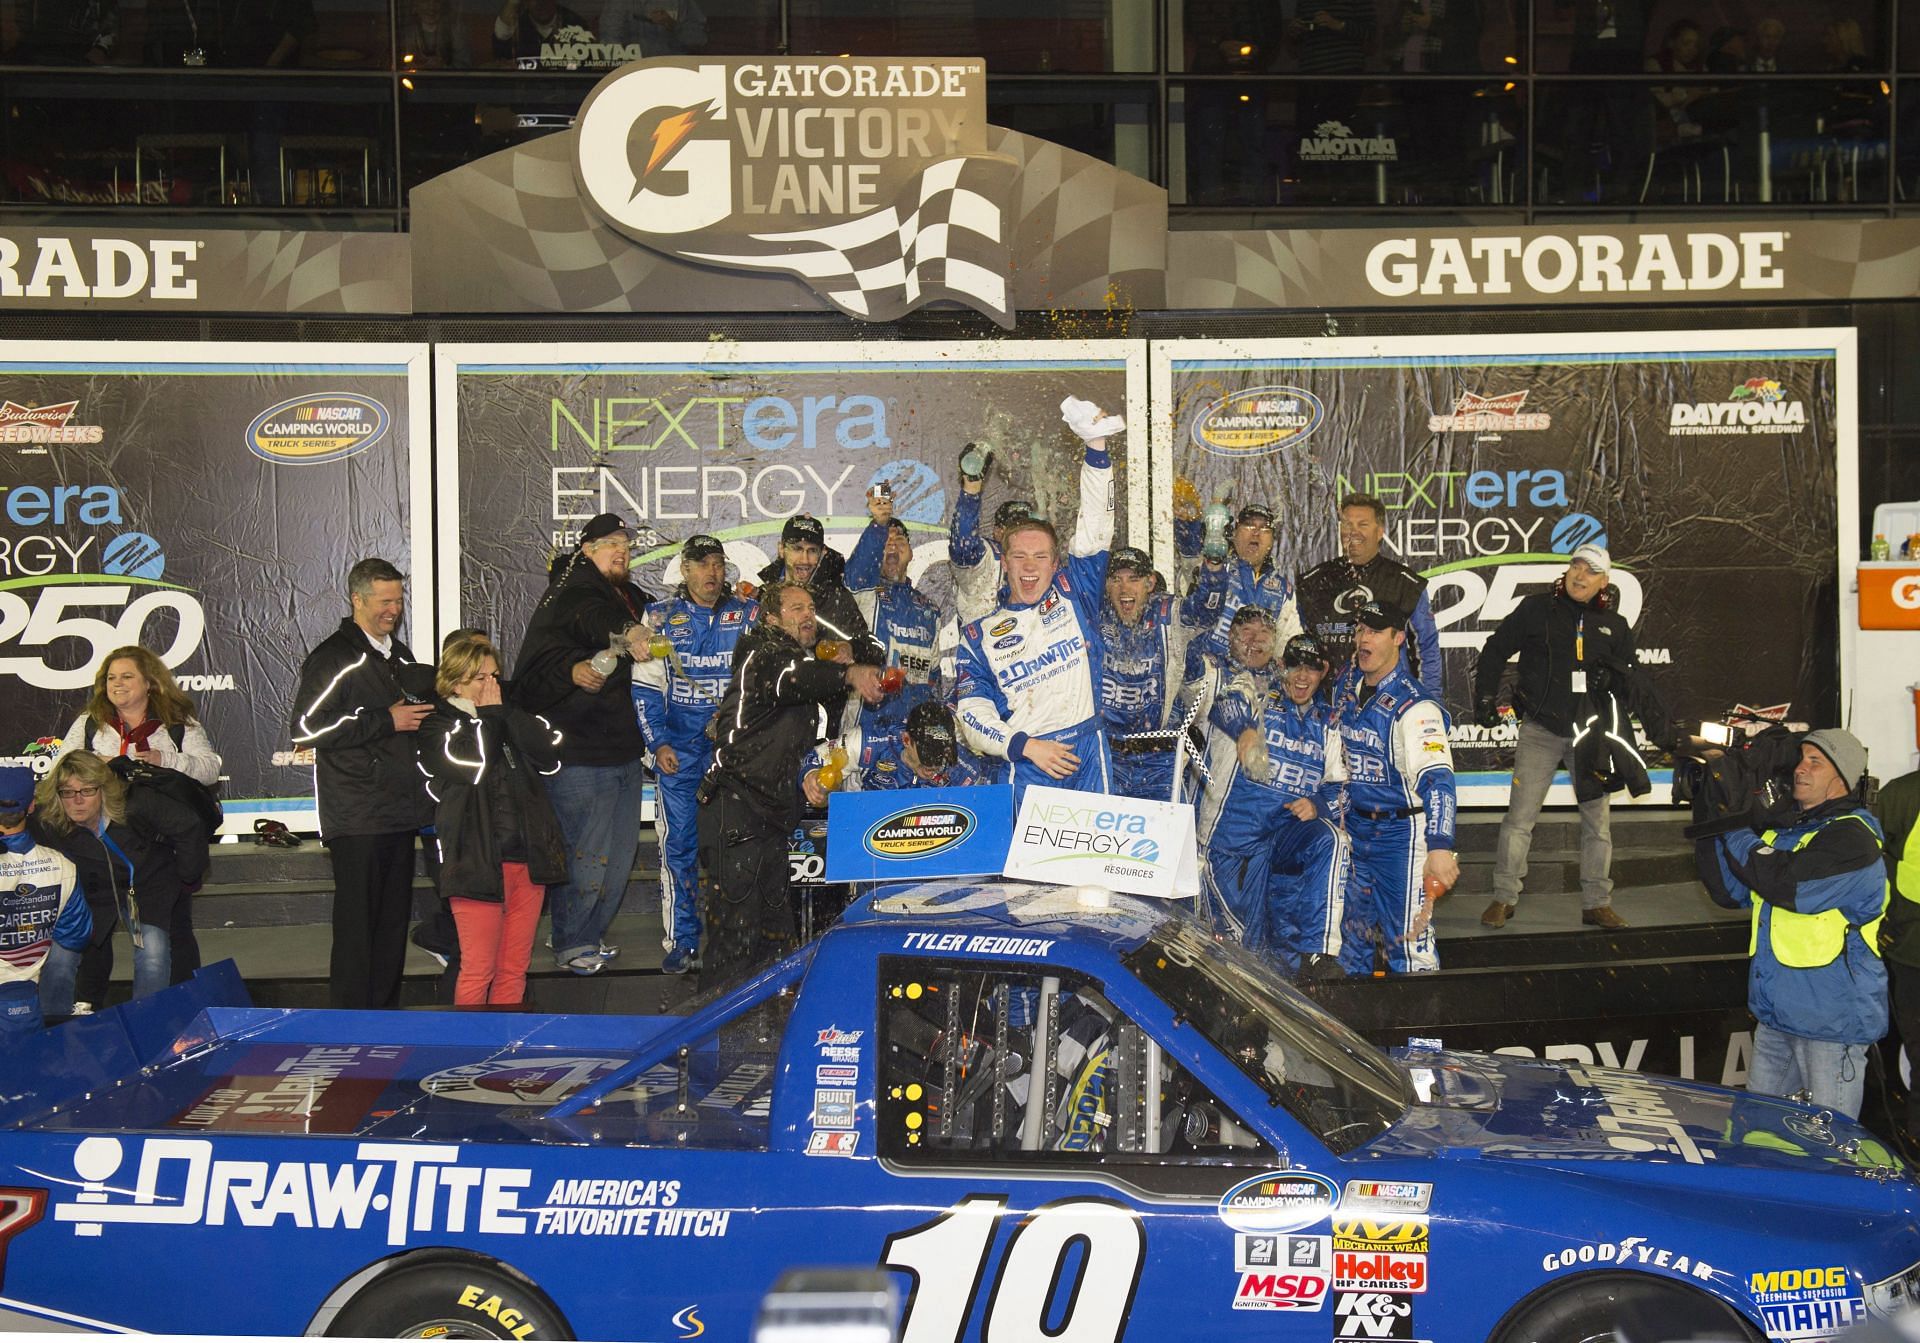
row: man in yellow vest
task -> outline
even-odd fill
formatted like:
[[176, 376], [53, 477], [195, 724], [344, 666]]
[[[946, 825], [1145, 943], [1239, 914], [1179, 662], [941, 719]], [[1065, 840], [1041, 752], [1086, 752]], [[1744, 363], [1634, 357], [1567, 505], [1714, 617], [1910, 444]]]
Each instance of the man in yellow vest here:
[[[1879, 939], [1891, 980], [1891, 1004], [1894, 1021], [1915, 1071], [1920, 1072], [1920, 772], [1906, 774], [1882, 786], [1874, 807], [1886, 838], [1886, 863], [1894, 888]], [[1905, 1126], [1908, 1135], [1920, 1135], [1920, 1085], [1909, 1086]]]
[[1789, 825], [1757, 834], [1743, 829], [1715, 840], [1727, 890], [1753, 907], [1749, 1006], [1758, 1021], [1747, 1085], [1752, 1092], [1783, 1096], [1809, 1091], [1813, 1104], [1856, 1118], [1862, 1101], [1866, 1047], [1885, 1034], [1888, 1018], [1887, 978], [1877, 940], [1889, 893], [1879, 825], [1858, 800], [1868, 761], [1865, 747], [1847, 731], [1824, 728], [1805, 737], [1792, 788], [1796, 814]]

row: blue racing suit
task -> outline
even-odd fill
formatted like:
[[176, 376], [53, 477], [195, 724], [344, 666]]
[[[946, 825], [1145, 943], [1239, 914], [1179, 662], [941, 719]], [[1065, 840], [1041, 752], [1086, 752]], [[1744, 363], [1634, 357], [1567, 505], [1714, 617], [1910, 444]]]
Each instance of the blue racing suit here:
[[871, 740], [863, 744], [856, 769], [850, 770], [848, 777], [855, 781], [854, 787], [863, 791], [879, 791], [921, 787], [953, 787], [988, 783], [981, 758], [962, 747], [956, 760], [934, 780], [921, 780], [905, 760], [903, 754], [904, 740], [898, 736]]
[[648, 750], [669, 744], [678, 756], [678, 770], [670, 775], [656, 769], [656, 827], [662, 855], [662, 912], [666, 949], [698, 950], [701, 936], [696, 833], [697, 790], [711, 760], [713, 744], [706, 730], [729, 684], [737, 639], [756, 621], [758, 603], [725, 593], [713, 608], [703, 607], [689, 598], [683, 586], [674, 596], [649, 608], [646, 620], [671, 642], [674, 655], [635, 664], [633, 695]]
[[94, 924], [74, 863], [50, 846], [36, 844], [23, 833], [14, 843], [25, 847], [22, 852], [0, 847], [0, 1051], [17, 1039], [38, 1030], [43, 1023], [40, 979], [44, 968], [51, 966], [52, 976], [63, 982], [65, 999], [71, 999], [80, 956], [92, 939]]
[[1002, 582], [1000, 547], [981, 533], [982, 494], [968, 494], [963, 490], [956, 502], [950, 532], [948, 559], [954, 574], [957, 617], [962, 626], [984, 617], [997, 605], [997, 595]]
[[1265, 568], [1259, 572], [1236, 555], [1230, 555], [1227, 564], [1227, 582], [1225, 599], [1217, 609], [1212, 628], [1189, 644], [1187, 674], [1192, 677], [1200, 671], [1199, 653], [1225, 658], [1233, 616], [1244, 606], [1256, 605], [1273, 612], [1276, 624], [1275, 652], [1277, 657], [1292, 637], [1303, 632], [1292, 580], [1272, 564], [1271, 556]]
[[1171, 716], [1177, 696], [1176, 679], [1184, 673], [1186, 644], [1196, 630], [1207, 626], [1224, 595], [1226, 571], [1202, 569], [1199, 582], [1177, 606], [1169, 593], [1150, 597], [1134, 625], [1123, 623], [1109, 602], [1101, 605], [1099, 632], [1102, 648], [1100, 707], [1113, 756], [1113, 794], [1149, 800], [1172, 800], [1180, 720]]
[[1424, 898], [1424, 867], [1428, 849], [1453, 849], [1456, 818], [1456, 792], [1445, 711], [1412, 676], [1403, 656], [1375, 688], [1367, 689], [1359, 666], [1350, 665], [1337, 684], [1332, 707], [1346, 760], [1347, 827], [1353, 843], [1352, 874], [1347, 898], [1342, 963], [1351, 974], [1369, 971], [1376, 944], [1385, 945], [1388, 968], [1396, 972], [1435, 970], [1439, 967], [1431, 926], [1409, 935]]
[[845, 581], [872, 634], [884, 650], [887, 665], [900, 667], [907, 680], [902, 690], [883, 699], [879, 705], [868, 706], [857, 696], [850, 696], [848, 730], [857, 726], [862, 743], [902, 734], [907, 715], [917, 705], [935, 697], [939, 666], [939, 633], [942, 622], [938, 606], [920, 594], [909, 580], [887, 584], [880, 575], [880, 562], [889, 528], [872, 522], [865, 528], [846, 564]]
[[[1019, 606], [1008, 599], [986, 616], [963, 626], [957, 657], [957, 716], [963, 736], [979, 753], [1011, 761], [1016, 810], [1027, 786], [1035, 783], [1094, 792], [1111, 792], [1111, 770], [1098, 699], [1102, 673], [1098, 621], [1114, 524], [1112, 470], [1107, 452], [1089, 447], [1081, 471], [1080, 507], [1068, 553], [1038, 602]], [[1055, 780], [1023, 756], [1024, 747], [1031, 736], [1070, 744], [1081, 763], [1069, 777]]]
[[[1209, 763], [1213, 781], [1197, 811], [1197, 835], [1205, 848], [1204, 898], [1215, 923], [1234, 931], [1250, 948], [1271, 953], [1291, 974], [1309, 954], [1338, 955], [1341, 949], [1341, 920], [1350, 849], [1347, 835], [1333, 821], [1341, 804], [1342, 757], [1327, 703], [1318, 699], [1298, 707], [1277, 684], [1263, 699], [1249, 701], [1243, 685], [1217, 697], [1208, 716], [1216, 748]], [[1237, 745], [1241, 732], [1257, 724], [1267, 744], [1268, 769], [1263, 779], [1242, 765]], [[1304, 822], [1288, 808], [1300, 798], [1313, 801], [1318, 815]]]

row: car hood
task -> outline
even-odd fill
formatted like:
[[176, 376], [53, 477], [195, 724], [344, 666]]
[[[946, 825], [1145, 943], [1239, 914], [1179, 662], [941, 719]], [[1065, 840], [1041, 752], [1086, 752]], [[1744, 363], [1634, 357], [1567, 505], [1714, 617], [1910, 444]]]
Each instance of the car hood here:
[[1658, 1179], [1661, 1167], [1692, 1184], [1703, 1169], [1851, 1180], [1864, 1187], [1879, 1183], [1913, 1193], [1904, 1166], [1875, 1136], [1846, 1118], [1784, 1100], [1635, 1072], [1494, 1055], [1441, 1051], [1396, 1051], [1394, 1058], [1409, 1070], [1419, 1101], [1368, 1151], [1574, 1166], [1594, 1175], [1608, 1162], [1636, 1180]]

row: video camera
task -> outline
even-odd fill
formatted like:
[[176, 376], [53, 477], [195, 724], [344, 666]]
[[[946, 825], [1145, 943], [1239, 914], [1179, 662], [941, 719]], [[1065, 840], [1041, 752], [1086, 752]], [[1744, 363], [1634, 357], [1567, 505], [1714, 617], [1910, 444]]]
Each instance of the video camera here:
[[1794, 814], [1793, 777], [1806, 729], [1804, 724], [1787, 724], [1737, 712], [1718, 722], [1701, 723], [1699, 735], [1682, 738], [1674, 761], [1673, 800], [1692, 806], [1693, 822], [1683, 832], [1691, 840], [1709, 839], [1743, 829], [1762, 830], [1787, 824]]

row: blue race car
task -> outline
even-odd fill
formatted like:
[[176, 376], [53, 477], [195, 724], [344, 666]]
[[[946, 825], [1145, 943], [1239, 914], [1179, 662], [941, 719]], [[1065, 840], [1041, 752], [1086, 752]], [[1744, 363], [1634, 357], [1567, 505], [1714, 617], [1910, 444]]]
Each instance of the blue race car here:
[[1097, 907], [1060, 888], [946, 882], [882, 889], [815, 944], [680, 1019], [262, 1011], [207, 1003], [238, 984], [230, 971], [43, 1035], [0, 1068], [0, 1305], [12, 1323], [168, 1332], [546, 1339], [746, 1339], [760, 1297], [790, 1265], [880, 1266], [901, 1275], [904, 1342], [1292, 1339], [1596, 1340], [1648, 1320], [1661, 1338], [1821, 1339], [1920, 1293], [1920, 1192], [1899, 1163], [1858, 1126], [1796, 1104], [1625, 1072], [1425, 1049], [1386, 1056], [1175, 907], [1118, 896]]

